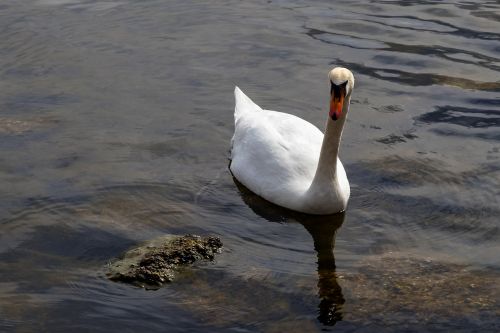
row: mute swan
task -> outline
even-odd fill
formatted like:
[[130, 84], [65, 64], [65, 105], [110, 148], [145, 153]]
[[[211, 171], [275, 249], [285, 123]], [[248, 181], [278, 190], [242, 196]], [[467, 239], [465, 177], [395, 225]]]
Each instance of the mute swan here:
[[325, 134], [309, 122], [290, 114], [262, 109], [243, 93], [239, 88], [235, 86], [235, 130], [232, 142], [230, 170], [236, 179], [256, 194], [273, 203], [286, 208], [304, 213], [322, 215], [337, 213], [345, 210], [350, 194], [349, 183], [343, 166], [338, 157], [339, 146], [343, 128], [349, 108], [351, 95], [354, 85], [354, 77], [347, 68], [336, 67], [328, 73], [331, 87], [330, 107]]

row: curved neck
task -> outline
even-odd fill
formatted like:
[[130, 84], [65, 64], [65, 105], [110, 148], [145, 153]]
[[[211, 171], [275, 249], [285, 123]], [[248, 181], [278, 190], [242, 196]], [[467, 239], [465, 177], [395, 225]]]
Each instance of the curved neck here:
[[342, 132], [345, 123], [350, 102], [350, 96], [347, 96], [342, 111], [343, 116], [337, 120], [333, 120], [329, 117], [328, 117], [318, 164], [315, 176], [311, 186], [312, 187], [316, 185], [323, 185], [327, 182], [335, 180], [337, 175], [337, 166], [338, 156]]

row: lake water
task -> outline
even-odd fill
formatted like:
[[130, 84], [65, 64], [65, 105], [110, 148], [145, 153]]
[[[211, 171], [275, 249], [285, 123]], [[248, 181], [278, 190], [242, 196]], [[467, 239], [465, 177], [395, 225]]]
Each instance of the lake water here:
[[[312, 332], [326, 330], [338, 332], [500, 332], [500, 4], [496, 1], [302, 1], [182, 1], [6, 0], [0, 7], [0, 332]], [[263, 201], [234, 181], [228, 169], [229, 146], [233, 130], [233, 89], [236, 84], [263, 107], [295, 114], [323, 129], [328, 109], [328, 70], [338, 65], [350, 68], [356, 77], [356, 85], [340, 151], [353, 190], [346, 214], [315, 218], [285, 211]], [[203, 263], [184, 271], [176, 282], [154, 292], [106, 280], [106, 265], [130, 247], [167, 233], [217, 235], [224, 241], [224, 250], [214, 263]]]

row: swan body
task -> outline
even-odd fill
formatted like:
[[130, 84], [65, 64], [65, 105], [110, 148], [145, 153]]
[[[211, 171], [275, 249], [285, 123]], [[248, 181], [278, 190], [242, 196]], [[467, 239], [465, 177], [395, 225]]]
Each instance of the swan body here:
[[[235, 91], [235, 130], [232, 142], [230, 170], [236, 179], [256, 194], [273, 203], [289, 209], [305, 213], [322, 215], [337, 213], [346, 209], [350, 193], [349, 183], [343, 166], [337, 156], [343, 127], [348, 110], [354, 79], [351, 72], [343, 68], [336, 68], [329, 73], [332, 87], [331, 91], [330, 112], [327, 122], [325, 134], [309, 122], [290, 114], [262, 109], [249, 98], [236, 86]], [[339, 95], [344, 95], [341, 106]]]

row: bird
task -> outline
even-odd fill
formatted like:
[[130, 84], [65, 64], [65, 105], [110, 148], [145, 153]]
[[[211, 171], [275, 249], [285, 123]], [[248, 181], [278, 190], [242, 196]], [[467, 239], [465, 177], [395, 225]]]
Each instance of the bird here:
[[254, 193], [272, 203], [297, 212], [318, 215], [327, 215], [345, 211], [350, 195], [350, 187], [345, 170], [338, 156], [340, 143], [343, 129], [349, 109], [351, 96], [354, 86], [354, 77], [350, 70], [342, 67], [335, 67], [328, 74], [330, 89], [329, 110], [324, 134], [313, 124], [292, 114], [262, 109], [243, 93], [237, 85], [235, 89], [235, 109], [234, 113], [235, 127], [234, 134], [231, 140], [230, 170], [234, 178]]

